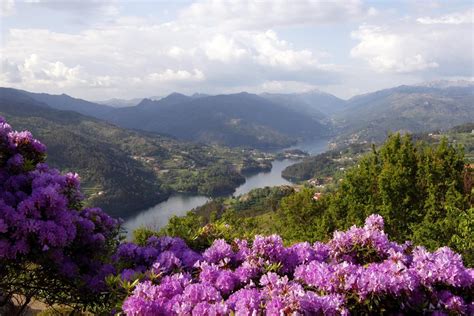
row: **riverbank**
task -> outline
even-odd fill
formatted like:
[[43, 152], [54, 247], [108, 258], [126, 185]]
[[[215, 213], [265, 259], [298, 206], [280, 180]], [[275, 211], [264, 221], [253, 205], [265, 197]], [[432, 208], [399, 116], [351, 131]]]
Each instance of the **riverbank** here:
[[[202, 194], [192, 194], [174, 193], [167, 200], [156, 205], [142, 210], [135, 215], [128, 218], [124, 224], [124, 228], [130, 233], [135, 229], [143, 226], [157, 230], [164, 226], [173, 215], [181, 216], [185, 215], [188, 211], [203, 205], [212, 199]], [[245, 176], [245, 182], [236, 188], [230, 196], [238, 196], [249, 192], [254, 189], [260, 188], [294, 184], [283, 178], [281, 174], [285, 168], [297, 162], [299, 160], [287, 159], [282, 160], [273, 160], [271, 164], [272, 166], [270, 171], [264, 171], [254, 174]], [[324, 152], [327, 148], [328, 140], [320, 140], [307, 141], [291, 147], [283, 149], [279, 152], [298, 149], [313, 155], [319, 153]]]

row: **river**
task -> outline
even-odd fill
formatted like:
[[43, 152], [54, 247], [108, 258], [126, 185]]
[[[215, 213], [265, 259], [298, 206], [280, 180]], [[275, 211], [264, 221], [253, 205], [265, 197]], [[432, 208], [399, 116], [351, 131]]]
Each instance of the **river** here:
[[[128, 219], [124, 224], [125, 229], [130, 233], [135, 229], [139, 227], [146, 227], [157, 230], [166, 225], [169, 219], [174, 215], [182, 216], [192, 209], [201, 206], [211, 199], [205, 196], [182, 194], [174, 194], [165, 201], [140, 212], [135, 216]], [[295, 160], [284, 159], [286, 160], [276, 160], [272, 162], [272, 168], [270, 172], [262, 172], [246, 177], [246, 182], [237, 188], [233, 195], [236, 196], [244, 194], [255, 188], [262, 188], [268, 186], [291, 185], [290, 182], [281, 177], [281, 173], [286, 167], [295, 163]], [[300, 143], [287, 149], [300, 149], [313, 155], [327, 151], [328, 140], [315, 140]]]

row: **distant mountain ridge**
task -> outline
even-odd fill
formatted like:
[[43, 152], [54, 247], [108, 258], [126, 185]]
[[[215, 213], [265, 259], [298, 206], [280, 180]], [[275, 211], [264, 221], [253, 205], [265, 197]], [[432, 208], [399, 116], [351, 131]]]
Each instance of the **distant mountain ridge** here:
[[416, 86], [425, 87], [438, 88], [459, 87], [474, 87], [474, 81], [472, 80], [452, 80], [454, 81], [446, 80], [438, 80], [434, 81], [425, 82], [415, 85]]
[[119, 108], [87, 101], [64, 95], [53, 95], [16, 90], [53, 108], [74, 111], [101, 119], [123, 127], [160, 133], [186, 140], [211, 144], [218, 144], [266, 149], [286, 147], [301, 139], [332, 136], [337, 135], [341, 138], [372, 141], [382, 140], [390, 131], [419, 132], [437, 129], [444, 129], [474, 120], [474, 81], [446, 81], [441, 80], [411, 85], [405, 85], [356, 96], [348, 100], [343, 100], [332, 95], [316, 90], [300, 93], [263, 93], [258, 95], [247, 93], [212, 95], [195, 93], [189, 96], [176, 92], [157, 100], [145, 97], [134, 106], [128, 106]]
[[22, 90], [13, 89], [18, 92], [28, 96], [33, 99], [39, 102], [46, 104], [50, 107], [57, 109], [77, 112], [82, 114], [91, 116], [96, 117], [104, 117], [114, 110], [112, 107], [92, 102], [77, 98], [75, 98], [65, 94], [58, 95], [54, 95], [43, 93], [35, 93]]
[[466, 85], [443, 84], [441, 88], [434, 87], [437, 85], [423, 86], [400, 86], [353, 97], [347, 101], [347, 108], [333, 117], [335, 123], [345, 137], [349, 137], [355, 140], [379, 141], [384, 139], [388, 132], [406, 132], [417, 133], [432, 130], [447, 129], [457, 125], [474, 121], [474, 86]]
[[135, 108], [128, 108], [118, 109], [107, 119], [123, 127], [136, 128], [172, 135], [183, 139], [212, 144], [223, 144], [233, 146], [247, 146], [259, 148], [273, 148], [284, 147], [294, 143], [296, 139], [324, 135], [327, 129], [323, 124], [304, 115], [254, 94], [244, 93], [210, 96], [186, 96], [182, 94], [174, 93], [158, 101], [144, 100]]
[[169, 135], [186, 140], [211, 144], [250, 147], [264, 149], [288, 147], [299, 139], [327, 136], [328, 127], [323, 123], [297, 110], [289, 108], [254, 94], [244, 93], [211, 96], [203, 94], [196, 94], [189, 96], [177, 93], [173, 93], [159, 100], [143, 99], [137, 106], [116, 108], [79, 99], [64, 95], [55, 95], [32, 93], [26, 91], [16, 90], [51, 107], [62, 110], [69, 110], [101, 119], [126, 128], [141, 130]]

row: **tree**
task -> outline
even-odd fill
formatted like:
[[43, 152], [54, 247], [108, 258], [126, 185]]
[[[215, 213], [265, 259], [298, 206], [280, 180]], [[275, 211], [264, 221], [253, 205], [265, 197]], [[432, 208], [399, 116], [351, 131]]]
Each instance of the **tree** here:
[[[464, 223], [469, 216], [470, 198], [471, 192], [465, 188], [465, 166], [463, 148], [451, 146], [445, 138], [437, 145], [430, 146], [421, 142], [415, 143], [410, 135], [395, 134], [390, 136], [384, 144], [361, 159], [358, 165], [347, 172], [335, 193], [329, 197], [328, 216], [332, 217], [338, 229], [345, 228], [351, 223], [360, 224], [364, 218], [372, 213], [380, 213], [386, 220], [386, 230], [397, 241], [412, 239], [415, 243], [425, 245], [432, 250], [450, 243], [456, 251], [466, 251], [465, 247], [466, 243], [459, 241], [466, 236], [467, 227]], [[456, 236], [452, 241], [452, 236]]]

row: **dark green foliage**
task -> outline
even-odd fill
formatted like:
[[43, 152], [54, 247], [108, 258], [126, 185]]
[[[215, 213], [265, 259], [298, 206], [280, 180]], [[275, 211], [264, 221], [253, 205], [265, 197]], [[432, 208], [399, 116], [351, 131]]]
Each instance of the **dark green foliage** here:
[[177, 191], [186, 192], [190, 192], [210, 196], [215, 196], [231, 194], [235, 189], [237, 187], [245, 182], [245, 178], [230, 165], [226, 164], [220, 164], [220, 163], [209, 167], [209, 168], [199, 173], [192, 173], [188, 175], [182, 174], [179, 171], [171, 172], [165, 176], [168, 177], [176, 177], [176, 183], [173, 188]]
[[336, 222], [338, 228], [345, 228], [351, 223], [361, 223], [366, 216], [372, 213], [378, 213], [384, 217], [386, 222], [386, 231], [396, 240], [400, 241], [408, 239], [432, 249], [445, 245], [451, 245], [458, 251], [464, 251], [451, 242], [452, 235], [466, 234], [460, 221], [466, 220], [470, 193], [464, 190], [464, 173], [465, 167], [463, 149], [449, 145], [445, 139], [435, 146], [429, 146], [421, 143], [415, 144], [409, 135], [401, 136], [397, 134], [390, 137], [378, 151], [374, 149], [372, 153], [360, 160], [358, 166], [347, 172], [338, 190], [329, 199], [328, 211]]
[[316, 201], [313, 197], [315, 191], [305, 188], [299, 192], [282, 199], [277, 215], [277, 221], [278, 233], [288, 242], [292, 243], [297, 242], [323, 240], [327, 238], [334, 228], [330, 223], [325, 213], [327, 205], [325, 200]]
[[282, 177], [288, 180], [295, 182], [304, 181], [313, 178], [317, 178], [332, 177], [337, 175], [338, 171], [344, 170], [354, 164], [361, 153], [365, 152], [370, 148], [368, 144], [351, 144], [343, 149], [333, 150], [313, 156], [307, 157], [301, 161], [287, 167], [282, 173]]

